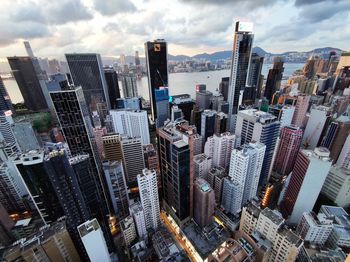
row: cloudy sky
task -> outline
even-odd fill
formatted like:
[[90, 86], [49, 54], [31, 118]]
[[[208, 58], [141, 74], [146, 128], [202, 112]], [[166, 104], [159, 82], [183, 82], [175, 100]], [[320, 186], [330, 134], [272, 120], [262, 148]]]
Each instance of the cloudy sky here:
[[143, 55], [143, 42], [163, 37], [169, 44], [169, 53], [174, 55], [179, 54], [193, 55], [204, 52], [212, 52], [230, 49], [232, 45], [233, 21], [240, 19], [253, 22], [255, 36], [254, 45], [275, 53], [294, 50], [304, 51], [319, 47], [331, 46], [346, 50], [350, 50], [350, 0], [345, 0], [1, 0], [0, 17], [0, 59], [14, 55], [25, 55], [22, 40], [29, 40], [36, 55], [42, 57], [51, 57], [62, 58], [65, 52], [97, 52], [107, 56], [118, 56], [123, 53], [132, 54], [137, 50]]

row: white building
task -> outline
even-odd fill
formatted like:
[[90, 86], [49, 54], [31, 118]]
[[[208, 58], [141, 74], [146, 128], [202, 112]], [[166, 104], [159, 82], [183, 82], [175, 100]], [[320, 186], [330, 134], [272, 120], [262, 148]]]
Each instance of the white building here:
[[342, 167], [334, 166], [330, 169], [324, 184], [321, 191], [323, 195], [327, 196], [331, 200], [339, 206], [344, 207], [348, 205], [350, 201], [350, 170]]
[[140, 202], [136, 202], [129, 206], [130, 213], [133, 217], [136, 227], [137, 233], [140, 239], [141, 238], [146, 238], [147, 236], [147, 230], [146, 226], [144, 213]]
[[123, 219], [120, 223], [121, 230], [123, 235], [125, 246], [128, 247], [136, 238], [137, 237], [135, 225], [132, 216], [127, 216], [127, 217]]
[[212, 166], [212, 159], [205, 154], [198, 154], [200, 155], [196, 155], [193, 157], [194, 173], [194, 177], [197, 178], [202, 178], [206, 180], [207, 180], [208, 174]]
[[150, 144], [150, 137], [148, 125], [148, 121], [147, 112], [143, 110], [110, 110], [110, 114], [113, 120], [114, 130], [116, 133], [123, 134], [127, 135], [131, 137], [140, 137], [143, 145]]
[[303, 142], [302, 142], [305, 147], [309, 149], [314, 149], [317, 145], [323, 130], [325, 124], [327, 119], [329, 116], [329, 112], [330, 108], [328, 107], [322, 106], [319, 106], [312, 108], [310, 114], [309, 119], [306, 126], [303, 137]]
[[347, 169], [350, 169], [350, 134], [349, 134], [344, 144], [341, 152], [337, 161], [337, 165], [340, 166], [341, 166]]
[[91, 262], [95, 262], [106, 261], [106, 262], [111, 261], [110, 257], [104, 236], [99, 224], [96, 219], [92, 219], [85, 222], [77, 227], [80, 237]]
[[143, 169], [142, 174], [139, 174], [137, 177], [138, 184], [141, 203], [144, 212], [146, 227], [147, 229], [152, 228], [155, 230], [160, 226], [160, 212], [158, 192], [157, 181], [157, 175], [155, 170]]
[[233, 149], [238, 142], [235, 135], [232, 134], [228, 132], [219, 135], [215, 134], [207, 139], [207, 141], [205, 144], [204, 153], [211, 158], [212, 158], [212, 166], [215, 167], [222, 167], [226, 169], [229, 167], [230, 161], [231, 153]]

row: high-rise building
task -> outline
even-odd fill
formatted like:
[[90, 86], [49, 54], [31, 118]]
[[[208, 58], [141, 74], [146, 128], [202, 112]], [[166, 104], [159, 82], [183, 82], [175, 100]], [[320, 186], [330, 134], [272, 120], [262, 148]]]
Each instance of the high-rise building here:
[[140, 237], [138, 238], [146, 238], [147, 236], [147, 231], [144, 213], [142, 206], [140, 202], [134, 202], [134, 203], [130, 205], [130, 213], [132, 216], [134, 220], [138, 236]]
[[111, 161], [122, 161], [123, 159], [122, 151], [121, 146], [121, 138], [119, 134], [108, 134], [102, 137], [105, 159]]
[[232, 150], [229, 174], [229, 178], [224, 179], [224, 182], [222, 196], [222, 205], [226, 211], [236, 215], [247, 202], [256, 196], [258, 187], [259, 179], [263, 163], [266, 146], [258, 142], [244, 145], [242, 149], [236, 149]]
[[219, 85], [219, 92], [223, 95], [224, 99], [224, 101], [228, 101], [228, 97], [229, 83], [229, 79], [230, 81], [229, 77], [223, 77]]
[[298, 127], [290, 126], [286, 126], [281, 129], [280, 140], [277, 151], [276, 156], [274, 163], [274, 170], [278, 172], [281, 176], [287, 176], [292, 170], [294, 166], [295, 161], [301, 145], [303, 133], [303, 130]]
[[209, 91], [205, 90], [204, 91], [200, 91], [196, 92], [196, 105], [201, 109], [205, 110], [210, 108], [211, 104], [211, 100], [213, 96], [213, 93]]
[[123, 235], [124, 243], [126, 247], [129, 247], [130, 245], [136, 238], [137, 237], [136, 232], [135, 224], [133, 219], [132, 216], [129, 216], [125, 218], [120, 222], [120, 227]]
[[293, 115], [292, 123], [291, 124], [298, 127], [303, 127], [303, 122], [306, 114], [308, 110], [309, 105], [310, 97], [309, 95], [299, 95], [297, 98], [297, 100], [294, 114]]
[[269, 100], [270, 104], [272, 104], [272, 100], [275, 93], [275, 92], [280, 90], [281, 82], [283, 74], [284, 69], [283, 64], [284, 62], [282, 57], [275, 57], [274, 60], [272, 69], [270, 69], [267, 78], [266, 84], [265, 86], [264, 97]]
[[117, 101], [117, 108], [115, 109], [125, 109], [140, 110], [141, 108], [141, 102], [139, 97], [129, 97], [125, 98], [118, 98]]
[[32, 111], [48, 110], [48, 105], [44, 94], [31, 57], [7, 57], [8, 61], [19, 88], [23, 97], [25, 106]]
[[303, 144], [305, 148], [314, 149], [318, 144], [323, 130], [327, 120], [330, 116], [330, 112], [329, 107], [322, 106], [319, 106], [312, 108], [304, 133], [303, 140]]
[[161, 88], [155, 90], [155, 99], [157, 116], [156, 119], [156, 127], [158, 128], [162, 126], [163, 126], [165, 121], [170, 118], [169, 109], [169, 93], [168, 88]]
[[124, 98], [133, 97], [138, 97], [138, 91], [136, 83], [136, 76], [132, 73], [124, 73], [120, 75], [121, 77], [122, 88], [123, 92], [123, 96]]
[[161, 180], [160, 173], [159, 160], [157, 151], [153, 145], [154, 144], [150, 144], [148, 145], [144, 145], [143, 148], [144, 157], [145, 163], [145, 167], [150, 170], [155, 170], [157, 174], [158, 186], [159, 189], [161, 186]]
[[341, 166], [347, 169], [350, 169], [350, 133], [347, 137], [347, 138], [342, 149], [338, 159], [337, 161], [337, 165], [340, 166]]
[[12, 126], [13, 133], [17, 141], [18, 145], [22, 152], [27, 152], [31, 150], [36, 150], [40, 149], [40, 145], [36, 135], [33, 129], [31, 122], [23, 121], [19, 122], [15, 122]]
[[224, 179], [226, 176], [227, 178], [227, 174], [224, 168], [218, 167], [214, 167], [210, 169], [208, 173], [207, 180], [209, 184], [214, 190], [215, 195], [215, 199], [217, 203], [221, 203], [222, 190]]
[[194, 194], [194, 219], [198, 225], [202, 228], [210, 224], [213, 220], [214, 211], [215, 205], [215, 195], [214, 191], [210, 186], [207, 181], [201, 178], [197, 178], [194, 183], [194, 190], [193, 188]]
[[253, 41], [253, 36], [252, 32], [253, 24], [246, 22], [241, 22], [237, 21], [235, 25], [235, 30], [233, 42], [233, 47], [230, 80], [229, 85], [228, 96], [227, 101], [229, 102], [228, 123], [229, 123], [227, 127], [229, 131], [233, 131], [235, 126], [236, 116], [238, 112], [239, 106], [241, 102], [243, 90], [245, 89], [250, 58]]
[[103, 261], [110, 262], [111, 261], [106, 242], [103, 233], [99, 224], [96, 219], [92, 219], [85, 222], [78, 226], [78, 231], [80, 235], [82, 241], [89, 257], [90, 261], [95, 262], [99, 261]]
[[118, 161], [104, 161], [102, 165], [103, 165], [103, 169], [106, 180], [108, 187], [110, 196], [115, 214], [118, 221], [122, 220], [129, 215], [129, 200], [126, 181], [124, 173], [123, 168], [122, 162]]
[[331, 166], [331, 161], [329, 158], [329, 150], [325, 148], [315, 148], [315, 151], [305, 150], [300, 150], [297, 157], [289, 182], [287, 186], [280, 206], [283, 217], [288, 218], [288, 222], [292, 224], [297, 224], [301, 218], [303, 212], [307, 212], [312, 210], [324, 183]]
[[168, 62], [167, 58], [168, 54], [167, 49], [167, 43], [162, 39], [158, 39], [152, 42], [149, 41], [145, 43], [145, 50], [146, 64], [148, 76], [149, 96], [151, 107], [152, 119], [155, 120], [157, 115], [156, 107], [155, 90], [161, 87], [168, 87]]
[[282, 129], [283, 127], [291, 125], [293, 117], [295, 111], [295, 107], [294, 106], [286, 105], [280, 106], [282, 105], [275, 105], [269, 107], [269, 111], [267, 111], [277, 117], [278, 121], [280, 121], [280, 128]]
[[13, 131], [11, 128], [11, 122], [10, 124], [11, 119], [9, 119], [4, 115], [0, 115], [0, 141], [2, 141], [9, 156], [13, 153], [17, 153], [21, 152], [21, 150], [19, 146]]
[[116, 109], [116, 99], [121, 97], [120, 94], [119, 86], [118, 81], [118, 77], [116, 72], [113, 68], [109, 67], [105, 67], [104, 70], [104, 75], [108, 89], [108, 92], [111, 109]]
[[226, 114], [222, 112], [218, 112], [216, 115], [215, 121], [215, 125], [214, 132], [217, 134], [225, 133], [227, 129], [226, 127], [227, 125], [227, 114]]
[[207, 143], [206, 141], [205, 146], [204, 152], [206, 155], [212, 159], [212, 166], [215, 167], [221, 167], [228, 170], [232, 150], [235, 148], [236, 140], [236, 136], [228, 132], [226, 132], [219, 135], [215, 134], [207, 139]]
[[98, 155], [101, 160], [104, 159], [104, 155], [103, 140], [103, 136], [107, 134], [107, 129], [108, 128], [99, 126], [100, 127], [97, 127], [93, 128], [93, 132], [94, 136], [92, 140], [93, 140], [96, 145], [96, 150], [95, 154]]
[[15, 111], [13, 107], [11, 99], [9, 96], [5, 86], [2, 80], [1, 75], [0, 77], [0, 111], [9, 112], [6, 114], [15, 114]]
[[148, 121], [147, 112], [143, 110], [111, 110], [110, 113], [113, 119], [114, 128], [115, 132], [120, 134], [127, 135], [131, 137], [136, 137], [140, 138], [143, 145], [150, 144], [150, 137], [148, 125]]
[[342, 167], [337, 166], [333, 166], [330, 170], [328, 174], [324, 184], [322, 188], [321, 193], [329, 199], [333, 201], [336, 205], [345, 208], [348, 204], [348, 200], [350, 196], [350, 170]]
[[199, 154], [193, 157], [194, 169], [194, 177], [197, 178], [201, 178], [207, 180], [208, 173], [212, 166], [212, 159], [206, 155], [204, 154]]
[[108, 88], [106, 80], [104, 73], [103, 68], [101, 57], [99, 54], [90, 53], [75, 53], [71, 54], [65, 54], [66, 59], [68, 64], [70, 73], [75, 86], [81, 86], [83, 93], [90, 115], [92, 114], [92, 112], [97, 110], [97, 103], [105, 103], [108, 109], [112, 108], [111, 107], [110, 98], [108, 92]]
[[204, 110], [202, 114], [201, 115], [201, 129], [200, 133], [203, 139], [203, 144], [206, 142], [208, 137], [212, 136], [215, 132], [215, 126], [216, 114], [217, 112], [213, 110]]
[[[189, 94], [179, 94], [181, 95], [177, 95], [171, 96], [169, 98], [169, 102], [171, 106], [171, 108], [175, 106], [176, 106], [180, 109], [181, 109], [185, 120], [189, 122], [191, 121], [192, 117], [192, 111], [195, 104], [195, 103]], [[197, 128], [198, 130], [198, 125]]]
[[160, 226], [160, 212], [159, 201], [157, 181], [157, 173], [153, 170], [143, 169], [142, 174], [139, 174], [137, 177], [141, 204], [144, 211], [145, 220], [147, 229], [152, 228], [155, 230]]
[[179, 106], [174, 105], [171, 109], [171, 121], [173, 121], [173, 122], [178, 120], [182, 120], [184, 117], [182, 110], [179, 108], [177, 107]]
[[256, 53], [252, 53], [250, 63], [249, 70], [247, 78], [247, 84], [244, 91], [243, 97], [243, 101], [245, 104], [249, 104], [253, 103], [254, 104], [256, 98], [260, 99], [261, 95], [261, 90], [263, 82], [263, 77], [261, 74], [264, 59], [265, 58], [260, 56]]
[[262, 143], [266, 146], [266, 149], [261, 174], [259, 182], [259, 186], [263, 185], [268, 181], [270, 168], [279, 132], [280, 124], [276, 117], [270, 114], [265, 112], [252, 109], [244, 110], [238, 112], [238, 114], [236, 129], [236, 136], [241, 137], [241, 144], [250, 143], [248, 142], [254, 141]]

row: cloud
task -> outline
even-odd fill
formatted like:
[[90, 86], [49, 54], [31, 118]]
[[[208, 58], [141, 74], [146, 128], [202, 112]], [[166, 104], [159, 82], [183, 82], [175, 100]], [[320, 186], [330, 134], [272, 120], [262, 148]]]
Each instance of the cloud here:
[[204, 4], [211, 5], [235, 5], [239, 5], [251, 8], [257, 8], [259, 7], [271, 5], [279, 1], [280, 0], [180, 0], [181, 2], [186, 3], [202, 5]]
[[[295, 2], [295, 6], [298, 6], [309, 5], [325, 2], [329, 0], [296, 0]], [[335, 3], [338, 2], [343, 1], [341, 0], [330, 0]]]
[[131, 1], [127, 0], [94, 0], [94, 6], [97, 11], [103, 15], [108, 16], [112, 16], [116, 14], [121, 13], [135, 12], [137, 9], [136, 7]]

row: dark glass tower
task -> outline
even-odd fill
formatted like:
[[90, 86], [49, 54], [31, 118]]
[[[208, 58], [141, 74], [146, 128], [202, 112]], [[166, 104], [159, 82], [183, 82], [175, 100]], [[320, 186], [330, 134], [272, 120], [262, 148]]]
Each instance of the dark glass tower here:
[[253, 25], [250, 23], [240, 22], [236, 22], [234, 37], [233, 42], [233, 47], [230, 80], [228, 94], [228, 99], [229, 107], [228, 118], [229, 122], [228, 127], [228, 131], [234, 131], [235, 125], [236, 120], [240, 102], [240, 97], [245, 89], [250, 58], [254, 35], [252, 33], [252, 29]]
[[265, 87], [264, 96], [271, 104], [272, 102], [273, 96], [280, 88], [282, 78], [284, 69], [283, 64], [284, 63], [282, 58], [280, 57], [275, 57], [274, 59], [273, 68], [269, 70], [269, 71]]
[[43, 93], [38, 76], [37, 76], [33, 62], [30, 57], [7, 57], [8, 61], [19, 88], [23, 97], [25, 106], [30, 110], [33, 111], [47, 110], [48, 106]]
[[97, 110], [97, 103], [106, 103], [108, 109], [111, 109], [110, 104], [107, 85], [104, 74], [101, 58], [99, 54], [65, 54], [66, 58], [74, 85], [81, 86], [84, 94], [85, 100], [91, 116], [92, 112]]
[[10, 111], [11, 115], [13, 113], [15, 113], [12, 103], [11, 99], [10, 98], [3, 82], [1, 76], [0, 77], [0, 111]]
[[261, 96], [261, 88], [263, 81], [263, 77], [261, 74], [264, 58], [255, 53], [253, 53], [251, 57], [246, 88], [245, 87], [243, 98], [243, 103], [246, 104], [254, 104], [256, 98], [260, 98]]
[[145, 51], [147, 71], [148, 75], [149, 93], [149, 97], [151, 104], [152, 119], [155, 120], [157, 115], [156, 108], [155, 93], [155, 89], [159, 89], [159, 87], [168, 87], [168, 76], [167, 53], [167, 43], [162, 39], [158, 39], [152, 42], [145, 42]]
[[219, 85], [219, 90], [222, 95], [223, 95], [224, 99], [224, 101], [228, 101], [228, 97], [229, 83], [229, 79], [231, 78], [227, 77], [223, 77]]
[[108, 68], [104, 68], [104, 73], [108, 89], [108, 93], [110, 102], [111, 109], [116, 109], [116, 100], [117, 98], [121, 98], [120, 93], [118, 81], [118, 77], [116, 71], [112, 68], [106, 67]]

